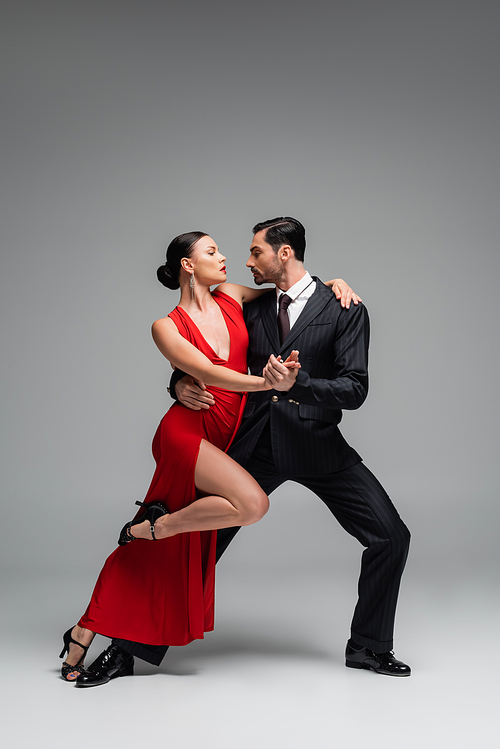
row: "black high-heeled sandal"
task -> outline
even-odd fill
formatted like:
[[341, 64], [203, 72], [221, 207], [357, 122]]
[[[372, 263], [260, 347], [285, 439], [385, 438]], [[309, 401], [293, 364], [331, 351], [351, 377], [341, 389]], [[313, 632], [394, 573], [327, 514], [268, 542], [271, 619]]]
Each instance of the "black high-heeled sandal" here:
[[72, 627], [66, 631], [63, 636], [63, 648], [59, 657], [63, 659], [67, 652], [69, 655], [69, 647], [71, 643], [78, 645], [84, 652], [79, 662], [75, 665], [71, 665], [65, 662], [63, 662], [61, 669], [61, 675], [64, 680], [70, 682], [74, 682], [77, 677], [73, 679], [67, 678], [69, 674], [75, 672], [82, 673], [84, 669], [83, 662], [88, 650], [89, 646], [85, 646], [73, 639], [71, 634], [74, 627]]
[[169, 513], [166, 507], [160, 502], [155, 502], [147, 503], [136, 501], [135, 504], [139, 506], [147, 508], [145, 512], [137, 518], [125, 524], [120, 533], [118, 541], [118, 545], [123, 546], [134, 540], [139, 540], [129, 532], [132, 527], [148, 520], [150, 524], [150, 530], [153, 540], [157, 540], [154, 533], [154, 524], [157, 519]]

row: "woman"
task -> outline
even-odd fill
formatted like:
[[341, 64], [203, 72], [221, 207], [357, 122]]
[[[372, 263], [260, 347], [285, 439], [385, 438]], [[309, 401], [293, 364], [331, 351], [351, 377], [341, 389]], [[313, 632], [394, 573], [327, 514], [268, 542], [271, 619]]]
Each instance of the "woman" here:
[[[172, 364], [206, 383], [215, 398], [215, 405], [207, 410], [193, 411], [176, 402], [160, 423], [153, 441], [153, 454], [158, 465], [144, 503], [146, 507], [121, 533], [118, 547], [107, 560], [99, 577], [89, 606], [77, 625], [65, 633], [62, 657], [69, 652], [61, 670], [63, 678], [73, 682], [83, 669], [83, 658], [96, 632], [107, 636], [156, 645], [184, 645], [213, 629], [216, 529], [256, 523], [267, 511], [270, 502], [255, 480], [225, 453], [240, 422], [246, 392], [271, 389], [265, 378], [248, 375], [246, 357], [248, 339], [241, 306], [266, 291], [226, 283], [225, 260], [214, 241], [204, 232], [192, 232], [176, 237], [168, 246], [166, 263], [158, 269], [158, 279], [169, 288], [182, 290], [179, 305], [166, 317], [153, 323], [153, 337], [159, 349]], [[296, 351], [285, 364], [296, 372], [300, 368]], [[154, 543], [132, 543], [136, 538]], [[222, 283], [212, 294], [210, 287]]]

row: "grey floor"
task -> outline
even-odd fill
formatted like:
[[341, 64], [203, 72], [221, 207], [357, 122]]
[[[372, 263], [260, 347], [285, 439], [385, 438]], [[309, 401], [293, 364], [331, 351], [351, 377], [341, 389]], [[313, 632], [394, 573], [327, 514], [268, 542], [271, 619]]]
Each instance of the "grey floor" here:
[[[135, 677], [118, 679], [102, 687], [81, 691], [58, 678], [60, 636], [77, 615], [77, 604], [88, 597], [88, 575], [41, 574], [10, 579], [3, 596], [2, 677], [3, 734], [9, 747], [135, 747], [144, 742], [176, 747], [237, 748], [331, 746], [362, 747], [499, 747], [497, 711], [499, 693], [495, 651], [500, 610], [497, 579], [480, 568], [461, 575], [460, 584], [446, 574], [407, 570], [397, 621], [397, 654], [412, 664], [413, 676], [402, 680], [344, 668], [343, 649], [353, 601], [355, 576], [350, 569], [316, 575], [314, 584], [308, 572], [246, 569], [237, 566], [220, 567], [218, 576], [217, 627], [205, 640], [171, 650], [159, 670], [138, 661]], [[90, 656], [97, 654], [106, 641], [98, 637]]]

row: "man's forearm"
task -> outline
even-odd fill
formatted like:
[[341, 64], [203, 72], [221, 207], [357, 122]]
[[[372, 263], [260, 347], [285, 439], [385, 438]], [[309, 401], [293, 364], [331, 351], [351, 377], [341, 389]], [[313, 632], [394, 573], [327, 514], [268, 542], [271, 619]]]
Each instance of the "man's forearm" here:
[[299, 370], [295, 384], [289, 391], [290, 396], [298, 402], [338, 410], [353, 410], [359, 408], [366, 398], [368, 391], [368, 357], [369, 335], [369, 319], [365, 306], [343, 311], [332, 347], [332, 363], [330, 370], [335, 376], [327, 378], [312, 377], [305, 368]]
[[299, 403], [320, 406], [337, 410], [354, 410], [360, 407], [366, 398], [368, 391], [368, 374], [363, 376], [351, 374], [331, 380], [311, 377], [306, 371], [300, 369], [294, 386], [286, 393]]

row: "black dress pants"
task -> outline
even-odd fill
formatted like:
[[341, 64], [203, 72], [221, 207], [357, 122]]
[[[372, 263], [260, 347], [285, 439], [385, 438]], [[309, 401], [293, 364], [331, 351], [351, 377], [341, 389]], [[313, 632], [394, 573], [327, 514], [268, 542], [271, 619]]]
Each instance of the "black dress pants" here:
[[[322, 500], [344, 529], [364, 546], [358, 588], [358, 598], [351, 625], [351, 636], [354, 641], [377, 652], [385, 652], [392, 649], [395, 613], [401, 577], [408, 554], [410, 534], [384, 489], [362, 462], [336, 473], [313, 476], [290, 477], [279, 473], [273, 461], [269, 430], [265, 429], [259, 442], [249, 460], [243, 466], [257, 481], [268, 495], [287, 480], [292, 480], [308, 488]], [[123, 640], [112, 640], [125, 650], [155, 665], [159, 665], [169, 646], [157, 646], [134, 643]], [[217, 561], [221, 557], [238, 531], [237, 527], [219, 530], [217, 536]]]

